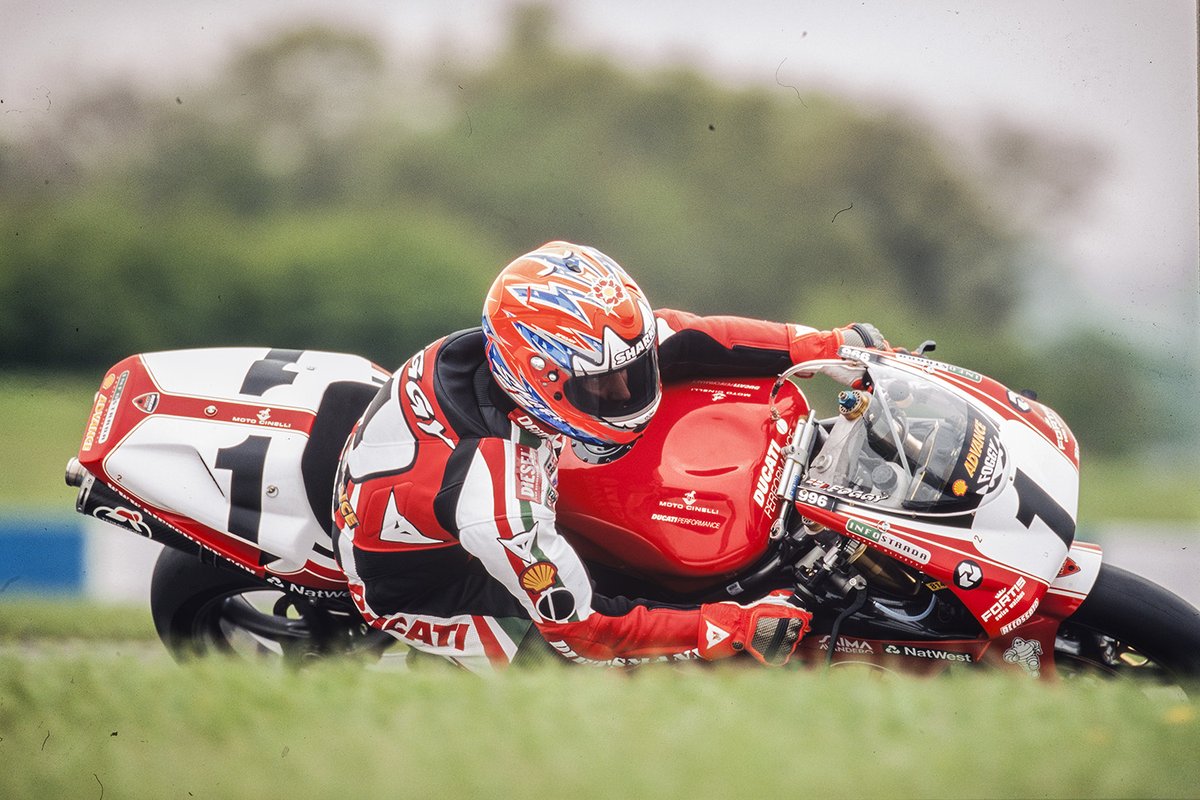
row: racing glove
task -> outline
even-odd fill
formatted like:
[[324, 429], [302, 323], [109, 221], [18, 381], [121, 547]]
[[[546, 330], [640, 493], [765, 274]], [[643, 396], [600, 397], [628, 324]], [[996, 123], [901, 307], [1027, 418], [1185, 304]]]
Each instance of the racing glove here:
[[851, 325], [837, 329], [842, 335], [843, 343], [848, 346], [889, 351], [892, 349], [877, 327], [869, 323], [852, 323]]
[[812, 614], [792, 603], [793, 592], [778, 589], [759, 600], [744, 606], [733, 602], [722, 602], [702, 605], [699, 638], [699, 653], [703, 659], [714, 660], [729, 657], [746, 650], [755, 658], [767, 666], [783, 666], [790, 659], [809, 627]]

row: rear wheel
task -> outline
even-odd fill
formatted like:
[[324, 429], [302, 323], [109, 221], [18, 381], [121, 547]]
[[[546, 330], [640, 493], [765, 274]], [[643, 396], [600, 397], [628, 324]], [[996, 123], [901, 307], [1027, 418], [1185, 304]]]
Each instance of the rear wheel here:
[[1158, 682], [1189, 685], [1200, 681], [1200, 611], [1157, 584], [1118, 567], [1102, 564], [1095, 586], [1076, 612], [1061, 625], [1055, 647], [1055, 660], [1059, 673], [1073, 677], [1087, 675], [1123, 676], [1148, 678]]
[[254, 657], [271, 656], [297, 660], [333, 654], [361, 652], [377, 657], [393, 641], [391, 637], [369, 629], [351, 605], [344, 607], [273, 588], [250, 575], [204, 563], [194, 555], [166, 548], [160, 555], [152, 577], [150, 606], [158, 636], [177, 660], [217, 653]]

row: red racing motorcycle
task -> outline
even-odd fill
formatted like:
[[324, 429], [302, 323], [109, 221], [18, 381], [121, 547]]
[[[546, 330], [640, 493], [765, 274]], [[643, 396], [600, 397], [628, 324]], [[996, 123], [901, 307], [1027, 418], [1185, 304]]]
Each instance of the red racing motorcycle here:
[[[563, 450], [559, 472], [558, 523], [588, 564], [599, 592], [669, 602], [750, 601], [778, 588], [793, 589], [814, 615], [812, 631], [801, 643], [796, 662], [811, 664], [867, 663], [879, 669], [921, 673], [989, 666], [1046, 676], [1085, 673], [1147, 676], [1179, 683], [1200, 675], [1200, 611], [1148, 580], [1103, 562], [1100, 547], [1075, 540], [1080, 448], [1069, 428], [1052, 409], [979, 373], [930, 359], [928, 342], [912, 354], [842, 348], [837, 359], [800, 363], [775, 379], [705, 379], [668, 385], [654, 421], [634, 447], [605, 449], [576, 444]], [[67, 483], [79, 487], [77, 510], [166, 544], [153, 573], [150, 603], [157, 632], [176, 657], [216, 651], [271, 653], [294, 658], [359, 652], [388, 659], [402, 652], [395, 639], [367, 627], [353, 605], [330, 547], [330, 508], [336, 463], [349, 430], [389, 374], [362, 357], [313, 351], [216, 348], [132, 355], [107, 372], [94, 401], [79, 452], [68, 464]]]

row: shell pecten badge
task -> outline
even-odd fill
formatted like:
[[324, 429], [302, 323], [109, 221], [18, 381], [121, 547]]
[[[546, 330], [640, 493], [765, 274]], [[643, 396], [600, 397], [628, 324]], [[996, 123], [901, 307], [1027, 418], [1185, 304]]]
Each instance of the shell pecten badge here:
[[526, 591], [537, 593], [544, 591], [553, 585], [557, 576], [557, 568], [549, 561], [540, 561], [531, 565], [522, 571], [520, 575], [520, 584]]

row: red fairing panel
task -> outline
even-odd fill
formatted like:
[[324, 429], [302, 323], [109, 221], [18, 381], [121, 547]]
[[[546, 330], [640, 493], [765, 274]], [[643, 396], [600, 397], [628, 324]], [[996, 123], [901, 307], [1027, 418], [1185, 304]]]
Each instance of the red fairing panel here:
[[787, 383], [776, 402], [783, 418], [771, 420], [767, 400], [773, 380], [762, 378], [732, 378], [695, 381], [666, 387], [659, 412], [640, 440], [623, 456], [607, 464], [586, 464], [573, 449], [565, 447], [560, 464], [559, 526], [583, 555], [614, 566], [634, 565], [635, 571], [681, 590], [712, 583], [753, 563], [766, 549], [770, 525], [776, 514], [775, 488], [789, 431], [808, 410], [800, 393]]

